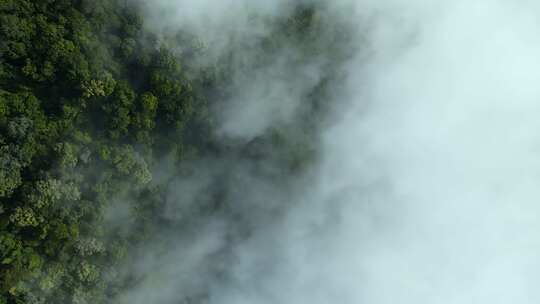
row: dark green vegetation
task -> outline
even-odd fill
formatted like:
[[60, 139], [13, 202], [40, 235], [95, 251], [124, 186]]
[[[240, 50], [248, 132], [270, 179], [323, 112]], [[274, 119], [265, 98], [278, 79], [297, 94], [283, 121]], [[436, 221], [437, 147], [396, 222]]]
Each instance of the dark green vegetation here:
[[[149, 241], [157, 245], [164, 230], [185, 229], [186, 219], [164, 218], [164, 211], [168, 180], [193, 173], [184, 166], [197, 159], [231, 156], [253, 162], [272, 161], [282, 176], [295, 175], [313, 154], [314, 118], [319, 119], [325, 108], [325, 95], [331, 79], [323, 77], [308, 95], [296, 122], [272, 128], [249, 142], [223, 144], [215, 135], [211, 109], [223, 103], [234, 94], [230, 88], [244, 54], [238, 51], [244, 46], [222, 53], [213, 64], [195, 65], [208, 55], [198, 38], [182, 32], [159, 35], [146, 31], [140, 11], [123, 0], [0, 0], [0, 304], [27, 303], [114, 303], [123, 290], [136, 286], [140, 278], [123, 268], [136, 258], [135, 251]], [[339, 56], [339, 51], [317, 40], [321, 30], [314, 8], [299, 8], [293, 15], [273, 21], [271, 34], [250, 45], [258, 59], [248, 63], [247, 71], [272, 65], [271, 54], [285, 45], [297, 47], [304, 61], [314, 60], [327, 51]], [[225, 186], [210, 191], [212, 196], [197, 207], [196, 217], [234, 209], [233, 202], [225, 200], [227, 190]], [[128, 214], [116, 215], [116, 204], [127, 205]], [[167, 162], [167, 174], [156, 179], [156, 173]], [[335, 75], [330, 64], [327, 73]], [[220, 178], [227, 180], [226, 169]]]

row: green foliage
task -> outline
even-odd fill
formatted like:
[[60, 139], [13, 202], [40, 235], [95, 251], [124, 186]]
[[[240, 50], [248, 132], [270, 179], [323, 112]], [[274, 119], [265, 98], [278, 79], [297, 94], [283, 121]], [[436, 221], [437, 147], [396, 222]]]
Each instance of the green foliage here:
[[10, 217], [11, 222], [18, 226], [22, 227], [33, 226], [38, 226], [43, 220], [43, 218], [36, 214], [32, 208], [26, 207], [16, 207], [14, 211]]
[[132, 146], [128, 145], [123, 146], [114, 148], [111, 153], [112, 155], [111, 162], [115, 171], [115, 173], [119, 175], [119, 178], [132, 180], [138, 185], [143, 185], [148, 183], [151, 179], [151, 174], [146, 163], [142, 157], [137, 154]]
[[11, 146], [0, 146], [0, 197], [4, 197], [11, 196], [14, 190], [22, 184], [21, 174], [21, 170], [23, 165], [18, 158], [13, 150]]
[[[142, 21], [133, 10], [126, 10], [122, 1], [47, 1], [7, 0], [0, 3], [0, 125], [0, 300], [6, 303], [48, 303], [47, 297], [63, 303], [78, 302], [91, 299], [103, 299], [104, 286], [96, 284], [102, 274], [97, 264], [115, 263], [124, 256], [121, 247], [105, 245], [100, 239], [111, 232], [95, 229], [94, 224], [102, 218], [104, 209], [119, 187], [144, 186], [152, 179], [147, 162], [135, 147], [136, 142], [151, 148], [158, 111], [158, 99], [150, 92], [140, 91], [132, 80], [123, 76], [132, 63], [134, 50], [142, 43], [140, 33]], [[153, 66], [140, 66], [140, 73], [149, 79], [154, 72]], [[114, 187], [98, 188], [94, 187], [93, 179], [101, 180]], [[157, 57], [159, 52], [149, 48], [145, 56]]]
[[108, 96], [113, 92], [116, 85], [116, 82], [111, 73], [106, 72], [98, 79], [92, 79], [82, 84], [83, 96], [84, 98], [99, 97], [104, 97]]
[[[299, 125], [305, 131], [304, 119], [293, 126], [279, 127], [243, 146], [235, 147], [223, 146], [213, 138], [213, 123], [209, 116], [211, 102], [219, 103], [228, 93], [225, 88], [230, 82], [234, 63], [243, 54], [234, 50], [217, 59], [216, 66], [197, 66], [194, 62], [204, 62], [206, 45], [200, 39], [182, 32], [167, 36], [158, 43], [157, 36], [144, 31], [144, 22], [136, 6], [128, 6], [125, 0], [0, 0], [0, 304], [29, 303], [110, 303], [122, 289], [133, 284], [135, 278], [122, 275], [119, 267], [133, 257], [133, 249], [150, 240], [155, 242], [163, 225], [184, 224], [164, 222], [166, 178], [154, 175], [153, 168], [161, 160], [171, 160], [171, 171], [183, 172], [184, 161], [198, 157], [238, 154], [250, 159], [277, 161], [287, 174], [300, 169], [313, 155], [309, 132], [297, 131]], [[272, 64], [271, 55], [285, 46], [296, 45], [304, 60], [313, 60], [325, 50], [317, 42], [317, 35], [323, 28], [321, 18], [309, 7], [271, 26], [276, 29], [255, 44], [255, 51], [260, 58], [251, 69]], [[121, 220], [131, 224], [129, 232], [115, 224], [116, 210], [126, 211]], [[217, 198], [198, 208], [212, 210], [221, 203]], [[179, 55], [177, 49], [185, 50]]]

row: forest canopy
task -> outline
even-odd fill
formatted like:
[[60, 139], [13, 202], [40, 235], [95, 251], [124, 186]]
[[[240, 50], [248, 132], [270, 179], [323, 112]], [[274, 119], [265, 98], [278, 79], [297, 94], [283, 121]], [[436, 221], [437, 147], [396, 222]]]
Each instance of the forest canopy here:
[[[253, 41], [236, 41], [228, 51], [212, 52], [196, 34], [181, 30], [159, 32], [148, 30], [141, 5], [125, 0], [0, 0], [0, 304], [45, 303], [121, 303], [122, 293], [144, 279], [144, 274], [130, 272], [125, 266], [136, 260], [143, 245], [149, 242], [167, 252], [167, 235], [174, 231], [190, 231], [197, 220], [217, 213], [238, 218], [239, 214], [229, 192], [239, 190], [230, 183], [230, 170], [224, 165], [209, 184], [208, 198], [195, 200], [189, 217], [170, 218], [165, 215], [170, 181], [198, 173], [191, 164], [204, 159], [241, 159], [252, 164], [255, 171], [272, 179], [287, 178], [302, 170], [316, 154], [313, 148], [314, 132], [324, 112], [326, 94], [333, 81], [338, 80], [334, 64], [346, 55], [335, 45], [321, 43], [324, 22], [314, 5], [298, 5], [288, 16], [263, 20], [270, 30]], [[228, 107], [227, 101], [234, 97], [238, 79], [246, 79], [269, 70], [276, 62], [274, 54], [284, 49], [293, 49], [297, 55], [285, 64], [301, 66], [332, 53], [336, 61], [324, 66], [325, 74], [315, 80], [301, 96], [302, 102], [293, 120], [270, 127], [251, 139], [224, 141], [218, 134], [214, 111]], [[198, 290], [192, 294], [180, 295], [176, 303], [200, 303], [205, 292]], [[260, 164], [269, 162], [278, 171], [268, 173]], [[336, 30], [332, 35], [336, 41], [343, 38], [343, 32]]]

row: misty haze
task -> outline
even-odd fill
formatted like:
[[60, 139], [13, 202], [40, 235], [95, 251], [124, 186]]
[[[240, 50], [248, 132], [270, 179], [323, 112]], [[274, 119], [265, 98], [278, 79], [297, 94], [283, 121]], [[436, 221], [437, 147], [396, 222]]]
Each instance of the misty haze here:
[[475, 1], [381, 0], [0, 0], [0, 304], [428, 304], [540, 304], [540, 24], [540, 3], [528, 0], [479, 0]]

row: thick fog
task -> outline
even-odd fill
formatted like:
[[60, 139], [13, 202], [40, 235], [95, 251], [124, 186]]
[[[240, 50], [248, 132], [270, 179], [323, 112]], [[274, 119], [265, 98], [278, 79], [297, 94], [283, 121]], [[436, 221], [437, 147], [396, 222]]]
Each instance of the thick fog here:
[[[135, 266], [139, 272], [161, 272], [124, 297], [131, 303], [174, 303], [185, 294], [201, 292], [211, 304], [322, 303], [410, 304], [539, 303], [540, 272], [540, 118], [540, 6], [533, 1], [478, 0], [470, 1], [340, 0], [322, 6], [334, 18], [344, 18], [351, 28], [353, 40], [342, 46], [354, 50], [340, 69], [345, 77], [329, 102], [329, 119], [317, 135], [318, 162], [300, 176], [280, 181], [271, 160], [266, 163], [267, 176], [251, 175], [253, 164], [235, 156], [193, 164], [200, 172], [190, 180], [180, 180], [171, 196], [171, 214], [192, 208], [210, 183], [209, 177], [226, 166], [235, 179], [225, 183], [236, 188], [229, 200], [234, 200], [249, 234], [230, 240], [230, 230], [240, 224], [217, 214], [196, 228], [169, 237], [174, 250], [156, 262], [151, 246]], [[217, 137], [249, 140], [276, 125], [287, 125], [297, 119], [303, 96], [321, 79], [331, 58], [320, 58], [305, 65], [291, 65], [299, 55], [293, 50], [283, 50], [261, 74], [237, 75], [236, 93], [226, 104], [226, 109], [213, 112], [220, 126]], [[265, 34], [266, 27], [249, 26], [249, 11], [275, 17], [290, 11], [297, 1], [172, 1], [154, 1], [147, 14], [154, 29], [185, 27], [206, 37], [216, 52], [231, 47], [231, 37], [249, 39]], [[246, 50], [246, 60], [253, 60]]]
[[[336, 236], [337, 245], [327, 259], [338, 260], [341, 268], [330, 268], [336, 279], [346, 277], [345, 288], [352, 293], [349, 303], [536, 303], [540, 295], [535, 286], [539, 283], [537, 255], [539, 251], [538, 182], [540, 137], [537, 133], [540, 91], [534, 80], [539, 78], [539, 52], [538, 22], [540, 7], [524, 1], [455, 1], [434, 7], [419, 1], [415, 3], [393, 3], [381, 8], [381, 30], [373, 36], [375, 56], [365, 69], [357, 69], [352, 62], [349, 81], [351, 108], [347, 118], [326, 134], [326, 156], [322, 177], [330, 171], [335, 188], [353, 192], [346, 200], [341, 227]], [[372, 190], [379, 195], [373, 199], [364, 200], [358, 184], [378, 185], [386, 185]], [[400, 45], [399, 41], [413, 31], [413, 39], [401, 49], [388, 50], [384, 48]], [[408, 6], [403, 15], [395, 11], [401, 5]], [[385, 20], [385, 9], [397, 17]]]

